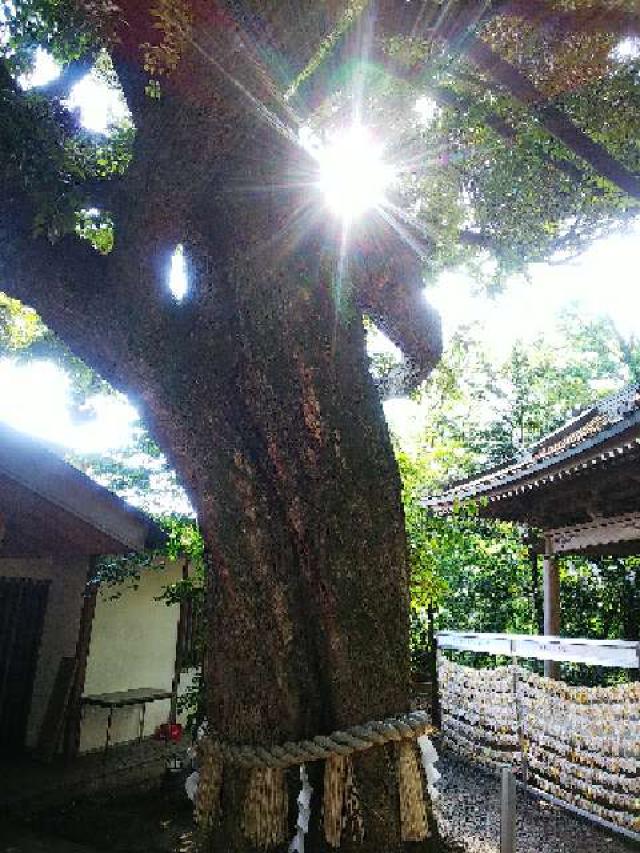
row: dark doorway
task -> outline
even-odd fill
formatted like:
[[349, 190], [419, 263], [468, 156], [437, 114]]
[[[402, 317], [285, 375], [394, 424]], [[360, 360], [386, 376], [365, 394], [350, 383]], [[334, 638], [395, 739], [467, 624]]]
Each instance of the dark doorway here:
[[0, 578], [0, 755], [15, 754], [24, 751], [27, 722], [29, 714], [41, 636], [49, 589], [49, 581], [42, 581], [25, 578]]

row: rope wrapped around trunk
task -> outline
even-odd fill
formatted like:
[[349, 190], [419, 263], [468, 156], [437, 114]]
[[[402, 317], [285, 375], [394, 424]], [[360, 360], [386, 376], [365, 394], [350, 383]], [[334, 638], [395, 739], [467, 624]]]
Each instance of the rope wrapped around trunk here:
[[323, 760], [334, 754], [347, 756], [390, 742], [416, 738], [423, 734], [437, 733], [430, 722], [428, 713], [422, 711], [415, 711], [401, 717], [388, 718], [382, 721], [374, 721], [334, 732], [327, 736], [317, 735], [312, 739], [266, 747], [245, 745], [235, 746], [222, 741], [217, 744], [222, 754], [224, 761], [248, 768], [285, 768], [318, 760]]
[[[403, 840], [418, 840], [428, 836], [422, 777], [415, 752], [416, 739], [436, 732], [425, 711], [415, 711], [405, 715], [355, 726], [326, 735], [318, 735], [311, 739], [269, 746], [237, 745], [206, 736], [199, 742], [202, 758], [201, 781], [206, 795], [199, 798], [199, 823], [211, 825], [218, 806], [213, 800], [219, 793], [224, 763], [250, 769], [251, 775], [244, 817], [244, 832], [255, 845], [264, 847], [282, 843], [286, 819], [287, 803], [285, 769], [315, 761], [326, 760], [324, 819], [327, 842], [337, 848], [346, 821], [357, 826], [359, 809], [353, 805], [357, 798], [351, 755], [393, 742], [398, 744], [401, 821]], [[362, 827], [354, 835], [362, 837]]]

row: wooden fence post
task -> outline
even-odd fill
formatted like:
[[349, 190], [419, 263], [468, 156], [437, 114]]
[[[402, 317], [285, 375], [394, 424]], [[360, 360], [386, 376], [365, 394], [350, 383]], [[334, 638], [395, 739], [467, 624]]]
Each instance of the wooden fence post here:
[[441, 728], [441, 713], [439, 692], [438, 671], [438, 647], [437, 638], [435, 630], [435, 613], [433, 605], [428, 605], [428, 640], [430, 651], [430, 658], [429, 662], [432, 685], [431, 710], [432, 710], [432, 724], [438, 728]]
[[[559, 570], [553, 549], [553, 544], [550, 537], [545, 538], [545, 550], [543, 566], [544, 604], [544, 635], [559, 636], [561, 627]], [[547, 678], [559, 679], [560, 667], [558, 661], [544, 660], [544, 673]]]
[[510, 767], [503, 767], [501, 781], [501, 816], [500, 853], [515, 853], [516, 849], [516, 788], [514, 775]]

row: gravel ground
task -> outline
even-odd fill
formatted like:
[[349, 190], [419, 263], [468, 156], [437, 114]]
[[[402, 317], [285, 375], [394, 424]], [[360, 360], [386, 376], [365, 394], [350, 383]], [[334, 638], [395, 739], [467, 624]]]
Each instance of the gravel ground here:
[[[190, 838], [191, 810], [181, 791], [170, 787], [129, 796], [92, 798], [56, 808], [21, 826], [10, 826], [0, 816], [0, 853], [170, 853], [194, 853]], [[499, 853], [500, 785], [498, 777], [456, 759], [450, 753], [442, 756], [436, 766], [442, 775], [438, 788], [441, 793], [436, 806], [440, 829], [449, 850], [453, 853]], [[543, 801], [518, 793], [516, 853], [638, 853], [640, 847], [608, 834], [595, 826]]]
[[[437, 806], [441, 833], [448, 844], [467, 853], [499, 853], [500, 815], [500, 782], [497, 776], [485, 773], [470, 764], [459, 761], [449, 754], [444, 754], [436, 766], [442, 777], [437, 787], [441, 794]], [[562, 809], [518, 792], [516, 853], [626, 853], [637, 852], [640, 847], [617, 836], [612, 836], [591, 823], [575, 817]]]

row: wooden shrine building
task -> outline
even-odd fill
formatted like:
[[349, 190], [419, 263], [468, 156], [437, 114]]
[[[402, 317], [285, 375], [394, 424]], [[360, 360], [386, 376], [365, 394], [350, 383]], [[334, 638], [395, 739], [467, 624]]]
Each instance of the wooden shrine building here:
[[[446, 514], [456, 503], [477, 499], [482, 516], [521, 523], [542, 530], [544, 539], [544, 635], [559, 635], [561, 627], [559, 577], [556, 556], [573, 554], [614, 556], [640, 554], [640, 386], [629, 387], [591, 406], [529, 448], [518, 458], [468, 479], [452, 483], [442, 494], [425, 498], [422, 505], [440, 514]], [[556, 675], [556, 665], [545, 661], [545, 673]]]

